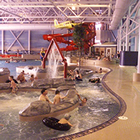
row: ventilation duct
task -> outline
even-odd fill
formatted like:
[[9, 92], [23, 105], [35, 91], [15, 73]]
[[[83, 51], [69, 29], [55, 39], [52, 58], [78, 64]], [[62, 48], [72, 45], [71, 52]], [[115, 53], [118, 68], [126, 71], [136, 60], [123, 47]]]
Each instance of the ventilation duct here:
[[51, 29], [49, 30], [53, 29], [55, 29], [53, 28], [55, 27], [50, 24], [0, 24], [0, 30], [40, 30]]
[[114, 11], [112, 19], [111, 25], [109, 29], [112, 30], [118, 29], [117, 28], [121, 20], [125, 14], [131, 4], [134, 0], [116, 0], [115, 10]]

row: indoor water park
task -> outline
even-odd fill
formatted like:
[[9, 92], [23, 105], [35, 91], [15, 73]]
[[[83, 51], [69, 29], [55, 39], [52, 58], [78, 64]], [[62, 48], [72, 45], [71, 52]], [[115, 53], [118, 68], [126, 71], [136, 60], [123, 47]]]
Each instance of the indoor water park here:
[[1, 104], [0, 109], [0, 139], [3, 140], [92, 140], [138, 140], [140, 137], [140, 114], [139, 110], [140, 106], [140, 25], [139, 19], [140, 13], [140, 0], [73, 0], [54, 0], [50, 1], [42, 0], [41, 1], [35, 0], [26, 1], [12, 0], [1, 0], [0, 17], [0, 100]]

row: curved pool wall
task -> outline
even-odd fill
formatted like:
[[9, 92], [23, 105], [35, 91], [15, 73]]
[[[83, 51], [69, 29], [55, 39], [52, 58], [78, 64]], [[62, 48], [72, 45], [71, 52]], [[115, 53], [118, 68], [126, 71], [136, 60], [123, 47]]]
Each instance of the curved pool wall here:
[[[107, 121], [95, 127], [85, 130], [84, 131], [73, 134], [70, 135], [57, 138], [53, 138], [52, 140], [70, 140], [80, 137], [93, 133], [102, 129], [114, 123], [118, 120], [120, 119], [118, 117], [123, 115], [125, 112], [127, 107], [125, 101], [113, 91], [108, 87], [105, 81], [105, 80], [107, 76], [112, 70], [113, 69], [102, 67], [104, 69], [106, 69], [104, 70], [108, 72], [103, 76], [102, 81], [103, 82], [101, 82], [104, 88], [107, 92], [109, 94], [119, 103], [120, 107], [118, 113]], [[91, 68], [92, 70], [92, 66], [86, 66], [86, 68]], [[101, 66], [96, 67], [99, 68], [99, 67], [101, 68]]]
[[[69, 140], [79, 137], [81, 137], [88, 134], [95, 132], [104, 128], [110, 125], [118, 120], [118, 117], [123, 115], [126, 109], [126, 105], [123, 99], [115, 93], [109, 88], [105, 82], [105, 79], [108, 74], [113, 70], [110, 69], [109, 68], [107, 73], [106, 73], [102, 79], [102, 84], [106, 91], [119, 103], [120, 107], [119, 112], [113, 117], [104, 123], [95, 127], [88, 129], [84, 131], [73, 134], [70, 135], [57, 138], [53, 138], [53, 140], [60, 140], [64, 139], [65, 140]], [[96, 67], [95, 69], [91, 66], [88, 66], [84, 67], [83, 65], [83, 68], [89, 68], [96, 70]], [[107, 71], [107, 68], [105, 68], [106, 69]]]

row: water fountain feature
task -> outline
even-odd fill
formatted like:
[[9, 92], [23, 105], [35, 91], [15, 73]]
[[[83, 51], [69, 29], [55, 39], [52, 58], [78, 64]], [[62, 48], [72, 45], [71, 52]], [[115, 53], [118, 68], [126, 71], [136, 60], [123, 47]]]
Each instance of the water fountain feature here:
[[47, 72], [49, 73], [50, 78], [54, 78], [57, 77], [57, 68], [60, 63], [61, 61], [62, 63], [62, 59], [58, 50], [55, 43], [53, 43], [52, 48], [51, 46], [50, 53], [49, 53], [47, 58], [48, 62], [48, 65], [47, 70], [48, 68]]
[[45, 63], [49, 54], [50, 52], [51, 54], [51, 48], [53, 47], [54, 43], [56, 47], [58, 52], [59, 52], [60, 57], [62, 58], [62, 62], [64, 63], [64, 78], [68, 77], [67, 76], [67, 61], [64, 57], [57, 43], [55, 38], [54, 37], [51, 41], [46, 53], [45, 54], [44, 58], [43, 59], [43, 68], [45, 68]]

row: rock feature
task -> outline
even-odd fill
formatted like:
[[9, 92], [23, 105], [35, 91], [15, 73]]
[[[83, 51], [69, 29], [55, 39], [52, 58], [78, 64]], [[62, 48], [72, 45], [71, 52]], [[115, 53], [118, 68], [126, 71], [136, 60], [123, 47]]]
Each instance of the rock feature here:
[[33, 86], [33, 87], [46, 86], [53, 87], [57, 87], [61, 85], [64, 85], [65, 83], [65, 79], [63, 78], [56, 78], [50, 79], [44, 78], [46, 79], [38, 79], [34, 81]]
[[8, 68], [0, 68], [0, 83], [5, 83], [6, 81], [7, 80], [8, 80], [9, 75], [10, 77], [10, 72]]
[[30, 116], [34, 116], [46, 114], [50, 113], [51, 109], [50, 104], [48, 102], [37, 100], [39, 101], [35, 101], [29, 104], [24, 110], [19, 112], [19, 115], [23, 116], [27, 116], [25, 117]]
[[10, 83], [0, 83], [0, 90], [5, 89], [10, 89]]
[[32, 117], [40, 115], [44, 115], [56, 112], [60, 112], [59, 111], [67, 109], [73, 106], [79, 102], [79, 99], [77, 95], [76, 94], [77, 91], [75, 89], [71, 89], [67, 91], [67, 95], [66, 95], [65, 99], [56, 105], [51, 104], [51, 105], [47, 102], [38, 100], [38, 101], [33, 102], [29, 104], [26, 108], [19, 112], [19, 115], [23, 117]]
[[63, 101], [56, 105], [51, 105], [51, 112], [55, 112], [66, 109], [73, 106], [80, 101], [79, 100], [79, 99], [77, 95], [76, 94], [77, 91], [75, 89], [71, 89], [67, 91], [67, 95], [66, 96], [63, 100]]

